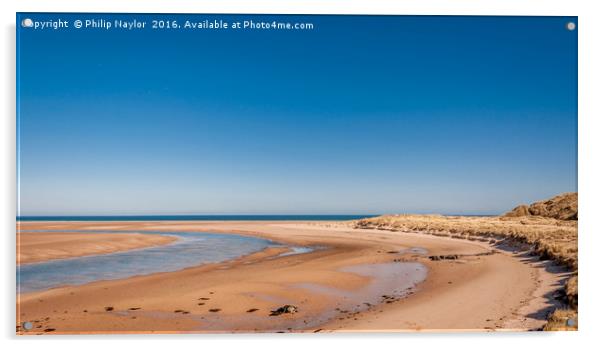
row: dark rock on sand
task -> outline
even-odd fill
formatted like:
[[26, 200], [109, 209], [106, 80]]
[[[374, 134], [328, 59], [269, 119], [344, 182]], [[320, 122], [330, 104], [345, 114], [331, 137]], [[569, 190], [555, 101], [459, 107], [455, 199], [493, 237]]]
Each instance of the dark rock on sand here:
[[271, 316], [276, 316], [287, 313], [292, 314], [298, 312], [298, 308], [296, 306], [292, 305], [285, 305], [281, 307], [280, 307], [275, 310], [271, 311], [270, 317]]
[[459, 258], [459, 255], [436, 255], [432, 256], [428, 256], [431, 261], [450, 260], [455, 260]]

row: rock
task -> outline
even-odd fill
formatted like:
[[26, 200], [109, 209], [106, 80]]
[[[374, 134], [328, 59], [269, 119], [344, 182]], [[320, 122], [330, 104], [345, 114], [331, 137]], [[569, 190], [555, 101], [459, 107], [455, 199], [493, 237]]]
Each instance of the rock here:
[[511, 211], [504, 214], [505, 217], [515, 217], [530, 216], [531, 214], [529, 211], [529, 206], [524, 204], [516, 207], [512, 210]]
[[559, 195], [547, 200], [535, 202], [529, 206], [525, 205], [520, 205], [516, 207], [511, 211], [502, 216], [507, 217], [538, 216], [552, 218], [560, 220], [578, 220], [578, 193], [566, 193]]
[[459, 255], [451, 254], [453, 255], [436, 255], [427, 257], [432, 261], [449, 260], [454, 260], [459, 259]]
[[276, 316], [287, 313], [292, 314], [298, 312], [298, 308], [296, 306], [292, 305], [285, 305], [281, 307], [280, 307], [275, 310], [271, 311], [270, 317], [271, 316]]
[[548, 217], [550, 217], [561, 220], [578, 220], [578, 193], [564, 193], [566, 194], [559, 195], [549, 200], [536, 202], [529, 207], [529, 212], [533, 215]]

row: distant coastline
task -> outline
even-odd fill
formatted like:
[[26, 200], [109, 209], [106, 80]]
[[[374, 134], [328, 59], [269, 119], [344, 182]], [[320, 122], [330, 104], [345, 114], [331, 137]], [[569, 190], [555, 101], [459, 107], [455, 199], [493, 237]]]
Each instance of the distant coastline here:
[[217, 221], [313, 221], [339, 221], [352, 220], [375, 217], [379, 215], [300, 215], [299, 215], [290, 214], [292, 215], [113, 215], [115, 216], [107, 215], [67, 216], [17, 216], [16, 221]]

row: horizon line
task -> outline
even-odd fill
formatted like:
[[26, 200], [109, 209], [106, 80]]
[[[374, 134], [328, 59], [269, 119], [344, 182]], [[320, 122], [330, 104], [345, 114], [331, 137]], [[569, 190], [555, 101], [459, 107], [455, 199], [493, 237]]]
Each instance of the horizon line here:
[[157, 213], [159, 214], [78, 214], [68, 215], [64, 214], [48, 215], [41, 214], [31, 215], [16, 215], [16, 219], [23, 218], [58, 218], [62, 217], [69, 218], [80, 217], [84, 218], [95, 217], [204, 217], [227, 216], [233, 217], [240, 216], [258, 217], [259, 216], [343, 216], [372, 216], [395, 215], [437, 215], [460, 216], [495, 216], [500, 214], [466, 213], [452, 213], [430, 212], [423, 213], [411, 212], [400, 213], [398, 213], [231, 213], [201, 214], [191, 214], [187, 213], [173, 214]]

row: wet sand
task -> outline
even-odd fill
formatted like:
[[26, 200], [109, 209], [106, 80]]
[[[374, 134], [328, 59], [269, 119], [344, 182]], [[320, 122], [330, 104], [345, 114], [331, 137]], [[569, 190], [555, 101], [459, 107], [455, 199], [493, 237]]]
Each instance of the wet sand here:
[[153, 235], [134, 233], [125, 233], [113, 234], [111, 233], [93, 234], [66, 232], [34, 232], [32, 233], [18, 233], [17, 242], [17, 264], [23, 264], [76, 257], [111, 253], [156, 246], [167, 244], [177, 240], [173, 237], [160, 235]]
[[[314, 252], [280, 257], [288, 248], [272, 248], [231, 261], [168, 272], [18, 295], [17, 325], [29, 320], [35, 327], [27, 332], [18, 327], [19, 333], [31, 334], [120, 333], [233, 332], [411, 331], [420, 330], [522, 330], [537, 329], [545, 323], [545, 316], [554, 304], [551, 294], [558, 288], [566, 273], [545, 263], [533, 260], [524, 252], [496, 250], [486, 243], [411, 233], [353, 229], [342, 223], [233, 221], [171, 222], [121, 222], [117, 223], [105, 222], [65, 223], [21, 223], [21, 229], [120, 230], [151, 230], [228, 233], [261, 237], [292, 245], [317, 247]], [[270, 316], [271, 311], [286, 304], [298, 306], [298, 313]], [[456, 259], [430, 260], [432, 255], [458, 255]]]

